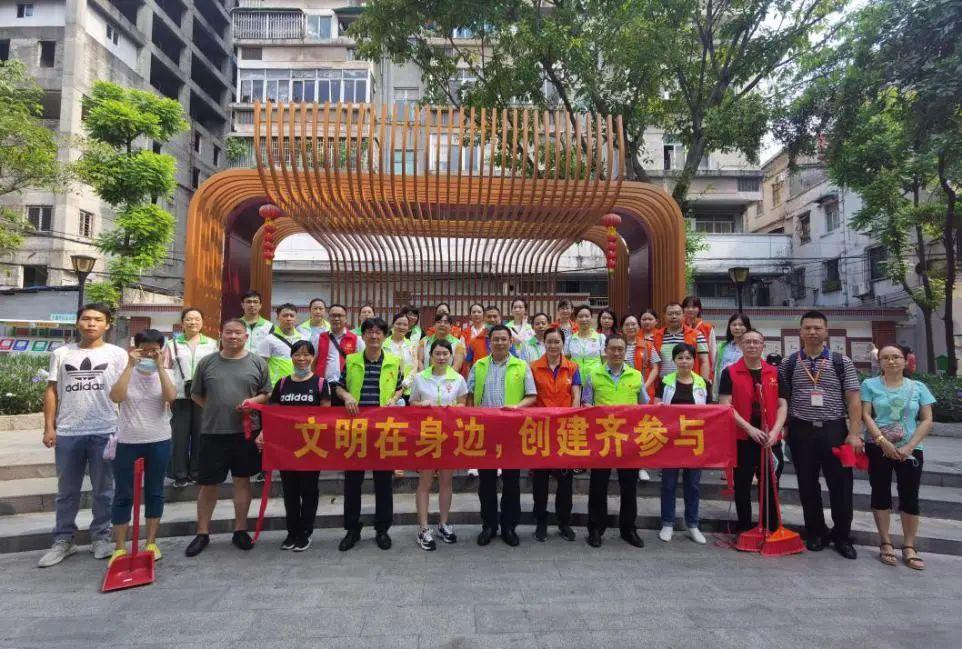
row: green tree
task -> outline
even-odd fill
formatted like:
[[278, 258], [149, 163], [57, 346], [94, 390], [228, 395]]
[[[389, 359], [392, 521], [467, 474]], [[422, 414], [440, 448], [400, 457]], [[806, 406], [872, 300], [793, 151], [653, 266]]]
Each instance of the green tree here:
[[[886, 273], [904, 288], [920, 308], [931, 341], [931, 316], [939, 303], [943, 304], [944, 331], [950, 374], [957, 374], [953, 301], [960, 233], [957, 194], [962, 172], [962, 4], [958, 0], [881, 0], [854, 14], [835, 44], [804, 61], [798, 76], [805, 88], [778, 126], [778, 136], [788, 144], [790, 157], [819, 152], [824, 155], [832, 178], [860, 192], [866, 205], [854, 219], [854, 226], [875, 236], [891, 254]], [[933, 259], [926, 246], [933, 240], [942, 242], [945, 260]], [[905, 277], [911, 260], [922, 285], [911, 288]], [[934, 368], [934, 352], [930, 341], [926, 352], [930, 366]]]
[[[11, 194], [16, 194], [29, 187], [63, 187], [67, 177], [57, 158], [58, 146], [54, 133], [41, 123], [43, 90], [26, 72], [23, 64], [15, 60], [0, 62], [0, 172], [0, 199]], [[0, 205], [0, 254], [16, 250], [22, 243], [24, 236], [32, 230], [28, 222], [18, 213]]]
[[89, 297], [117, 305], [121, 301], [123, 288], [138, 281], [144, 272], [161, 262], [174, 235], [175, 218], [156, 203], [159, 199], [171, 196], [175, 188], [175, 161], [171, 156], [136, 147], [138, 142], [156, 141], [163, 143], [187, 128], [182, 107], [177, 101], [136, 89], [127, 89], [108, 82], [98, 82], [84, 99], [84, 126], [89, 136], [77, 166], [80, 178], [92, 187], [101, 199], [113, 206], [116, 212], [113, 229], [101, 233], [96, 242], [97, 248], [107, 256], [108, 280], [90, 285]]
[[[419, 68], [427, 86], [425, 101], [498, 108], [523, 102], [536, 106], [623, 116], [628, 178], [646, 181], [644, 131], [655, 126], [665, 128], [687, 145], [687, 155], [673, 191], [677, 202], [683, 205], [702, 158], [708, 151], [739, 151], [755, 159], [771, 113], [772, 102], [761, 91], [764, 82], [774, 82], [781, 71], [813, 47], [813, 39], [844, 0], [610, 0], [495, 0], [487, 3], [464, 0], [372, 0], [350, 31], [358, 39], [360, 56], [377, 61], [384, 55], [397, 62], [412, 62]], [[473, 42], [453, 37], [457, 29], [471, 30]]]

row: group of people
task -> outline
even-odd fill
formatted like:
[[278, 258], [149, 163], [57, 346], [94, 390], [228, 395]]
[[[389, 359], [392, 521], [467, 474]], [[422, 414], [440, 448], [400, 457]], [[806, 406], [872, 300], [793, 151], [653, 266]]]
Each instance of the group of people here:
[[[905, 358], [901, 348], [889, 345], [878, 351], [882, 374], [860, 384], [852, 360], [827, 348], [828, 319], [816, 310], [803, 314], [800, 325], [801, 350], [773, 365], [764, 358], [765, 338], [742, 312], [732, 315], [722, 336], [704, 319], [698, 297], [622, 317], [561, 301], [554, 316], [529, 312], [525, 299], [514, 299], [506, 322], [497, 306], [472, 304], [466, 322], [455, 324], [448, 304], [436, 305], [432, 326], [422, 329], [419, 310], [408, 306], [392, 316], [390, 326], [369, 304], [359, 308], [360, 326], [349, 329], [347, 308], [316, 298], [309, 303], [310, 318], [300, 324], [295, 304], [278, 305], [275, 323], [262, 316], [262, 296], [251, 290], [242, 297], [243, 316], [222, 322], [218, 341], [205, 336], [202, 311], [188, 307], [181, 313], [181, 332], [169, 338], [152, 329], [137, 334], [129, 352], [103, 341], [113, 315], [103, 304], [88, 304], [78, 312], [79, 341], [53, 352], [44, 406], [44, 444], [55, 449], [59, 481], [53, 547], [40, 559], [40, 567], [53, 566], [77, 551], [73, 541], [83, 473], [89, 468], [93, 492], [92, 553], [99, 558], [122, 556], [131, 513], [134, 462], [144, 458], [147, 548], [160, 558], [156, 537], [163, 510], [165, 476], [177, 487], [198, 483], [196, 534], [185, 550], [188, 557], [200, 554], [210, 542], [210, 523], [221, 483], [231, 475], [235, 516], [232, 544], [246, 551], [254, 545], [247, 529], [252, 480], [260, 473], [263, 431], [249, 440], [242, 420], [255, 404], [342, 406], [351, 414], [366, 406], [464, 406], [510, 408], [648, 404], [726, 404], [732, 406], [738, 434], [734, 487], [738, 532], [752, 528], [751, 491], [764, 470], [762, 448], [770, 448], [780, 469], [784, 463], [782, 440], [787, 438], [804, 513], [807, 549], [818, 552], [830, 544], [844, 558], [857, 558], [851, 539], [853, 471], [840, 460], [842, 444], [868, 454], [873, 510], [881, 539], [880, 561], [897, 564], [889, 530], [892, 473], [896, 473], [903, 528], [903, 561], [913, 569], [925, 568], [915, 546], [923, 440], [931, 428], [933, 397], [924, 384], [904, 376]], [[520, 469], [481, 469], [476, 474], [482, 526], [476, 542], [483, 547], [499, 536], [509, 546], [519, 545]], [[423, 470], [417, 485], [418, 545], [427, 551], [458, 540], [450, 516], [453, 470]], [[309, 548], [319, 500], [318, 471], [281, 471], [287, 534], [280, 548], [297, 552]], [[675, 526], [677, 484], [682, 481], [685, 529], [691, 541], [707, 543], [699, 525], [700, 469], [662, 469], [660, 541], [671, 542]], [[570, 542], [577, 538], [571, 526], [573, 470], [531, 470], [536, 541], [547, 540], [549, 479], [556, 478], [555, 513], [559, 536]], [[649, 478], [645, 470], [618, 468], [620, 537], [635, 548], [645, 546], [636, 528], [638, 482]], [[608, 522], [609, 469], [592, 469], [589, 478], [587, 544], [600, 548]], [[394, 471], [373, 470], [375, 543], [383, 550], [391, 548]], [[361, 492], [365, 471], [344, 471], [342, 552], [353, 548], [361, 539]], [[428, 503], [435, 476], [439, 485], [439, 517], [435, 527], [429, 525]], [[829, 530], [823, 515], [820, 473], [828, 484], [833, 525]]]

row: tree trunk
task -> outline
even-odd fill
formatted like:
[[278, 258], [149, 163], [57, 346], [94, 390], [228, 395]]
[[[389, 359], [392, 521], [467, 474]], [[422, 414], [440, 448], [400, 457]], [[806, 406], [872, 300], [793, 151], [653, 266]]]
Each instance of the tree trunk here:
[[[922, 310], [926, 345], [926, 366], [930, 372], [934, 373], [936, 369], [932, 322], [932, 307], [934, 300], [927, 264], [924, 233], [921, 225], [917, 221], [915, 226], [916, 244], [916, 254], [920, 271], [919, 275], [922, 283], [925, 300], [925, 304], [918, 304]], [[920, 185], [917, 181], [913, 187], [913, 206], [918, 208], [920, 201]], [[911, 296], [912, 292], [905, 281], [903, 272], [903, 283], [907, 293]]]
[[929, 373], [936, 373], [936, 366], [933, 333], [932, 312], [931, 308], [920, 306], [922, 313], [925, 332], [925, 350], [926, 366]]
[[679, 206], [684, 206], [687, 201], [687, 195], [690, 189], [691, 183], [697, 171], [705, 150], [705, 142], [703, 136], [697, 135], [693, 138], [691, 146], [687, 150], [685, 162], [683, 169], [677, 180], [672, 193], [673, 197]]
[[946, 272], [945, 301], [944, 317], [946, 354], [948, 362], [947, 373], [951, 376], [957, 376], [958, 363], [955, 353], [954, 312], [953, 298], [956, 275], [956, 236], [959, 231], [956, 221], [956, 205], [957, 197], [948, 180], [946, 155], [944, 151], [939, 153], [938, 164], [938, 173], [940, 185], [945, 195], [946, 209], [943, 237], [947, 265]]

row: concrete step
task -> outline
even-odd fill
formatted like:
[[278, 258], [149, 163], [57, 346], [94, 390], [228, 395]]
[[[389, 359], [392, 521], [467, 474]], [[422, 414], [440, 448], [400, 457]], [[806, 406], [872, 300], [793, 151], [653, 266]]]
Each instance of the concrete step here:
[[[0, 553], [20, 552], [47, 548], [51, 542], [52, 514], [32, 513], [6, 517], [0, 530]], [[925, 517], [921, 522], [917, 545], [922, 552], [962, 555], [962, 521]], [[480, 524], [477, 496], [469, 493], [455, 493], [449, 522], [456, 525], [460, 543], [473, 543]], [[718, 534], [717, 542], [731, 541], [728, 534], [733, 525], [734, 512], [725, 501], [703, 499], [700, 504], [701, 530]], [[195, 505], [189, 501], [167, 505], [160, 527], [160, 536], [189, 536], [195, 533]], [[647, 543], [660, 543], [653, 531], [660, 528], [660, 502], [658, 498], [642, 497], [638, 499], [638, 525]], [[340, 497], [321, 499], [316, 522], [316, 528], [339, 529], [342, 525], [342, 503]], [[853, 536], [856, 544], [873, 546], [878, 542], [871, 513], [856, 511], [853, 526]], [[397, 494], [394, 499], [394, 525], [417, 525], [414, 494]], [[218, 501], [211, 527], [211, 533], [227, 533], [233, 528], [233, 504], [227, 499]], [[533, 543], [532, 501], [530, 494], [522, 494], [521, 534], [523, 543]], [[282, 500], [274, 498], [268, 502], [265, 530], [281, 530], [285, 527]], [[585, 535], [587, 501], [579, 495], [574, 502], [573, 523], [582, 543]], [[367, 528], [363, 534], [364, 542], [371, 541], [374, 503], [367, 497], [362, 504], [362, 521]], [[794, 505], [784, 505], [783, 516], [786, 526], [798, 530], [802, 520], [801, 508]], [[610, 529], [607, 535], [608, 542], [616, 542], [618, 497], [609, 496]], [[682, 522], [683, 504], [679, 501], [675, 543], [688, 543]], [[91, 510], [81, 510], [77, 521], [81, 531], [90, 526]], [[892, 519], [893, 543], [898, 547], [902, 538], [898, 516]], [[432, 524], [436, 521], [437, 497], [433, 494], [430, 507]], [[89, 533], [82, 531], [75, 538], [78, 544], [89, 544]], [[395, 535], [395, 543], [414, 543], [414, 538], [399, 538]], [[552, 528], [549, 542], [560, 542]], [[256, 500], [250, 513], [257, 514]], [[254, 519], [250, 518], [249, 529], [253, 530]], [[826, 520], [830, 522], [830, 513], [826, 510]], [[333, 546], [324, 551], [336, 552]]]
[[[0, 521], [11, 515], [54, 511], [57, 489], [57, 478], [27, 478], [25, 479], [0, 481]], [[923, 485], [920, 495], [920, 506], [926, 515], [955, 520], [962, 520], [962, 488]], [[723, 491], [726, 485], [721, 472], [705, 470], [701, 484], [702, 497], [723, 500], [727, 499]], [[319, 482], [320, 492], [323, 497], [339, 497], [343, 492], [343, 481], [340, 472], [322, 472]], [[868, 510], [870, 506], [870, 486], [864, 473], [859, 472], [854, 484], [854, 500], [856, 509]], [[179, 489], [168, 485], [165, 489], [166, 503], [195, 502], [198, 490], [196, 484]], [[780, 495], [785, 504], [799, 504], [796, 475], [787, 472], [782, 476]], [[650, 469], [651, 481], [639, 483], [639, 497], [657, 497], [660, 493], [660, 471]], [[410, 494], [416, 490], [417, 475], [409, 471], [404, 478], [394, 478], [394, 490], [396, 494]], [[477, 487], [477, 480], [459, 472], [454, 481], [454, 492], [459, 493], [473, 493]], [[584, 495], [588, 494], [588, 473], [575, 476], [573, 492]], [[80, 507], [90, 507], [90, 482], [85, 478]], [[281, 485], [276, 475], [270, 489], [273, 497], [281, 497]], [[219, 487], [220, 498], [228, 498], [231, 492], [230, 483]], [[531, 485], [527, 475], [522, 473], [522, 490], [530, 493]], [[373, 485], [369, 480], [364, 483], [364, 493], [373, 495]], [[823, 482], [823, 492], [827, 500], [827, 489]], [[260, 484], [255, 489], [260, 494]], [[614, 475], [611, 482], [617, 482]]]

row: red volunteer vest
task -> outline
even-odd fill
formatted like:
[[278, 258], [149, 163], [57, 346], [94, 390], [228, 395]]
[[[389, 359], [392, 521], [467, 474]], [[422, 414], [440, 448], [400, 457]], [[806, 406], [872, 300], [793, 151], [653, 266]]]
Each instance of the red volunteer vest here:
[[572, 407], [572, 397], [571, 393], [574, 375], [578, 370], [577, 364], [569, 359], [562, 357], [556, 378], [552, 369], [548, 365], [547, 358], [545, 354], [530, 365], [537, 391], [536, 407]]
[[[326, 332], [318, 338], [318, 344], [317, 355], [315, 361], [315, 372], [323, 376], [326, 366], [327, 359], [332, 342], [332, 338], [330, 332]], [[340, 347], [344, 353], [339, 355], [339, 372], [343, 372], [345, 367], [345, 362], [346, 356], [356, 352], [358, 339], [357, 335], [350, 331], [346, 331], [340, 342]]]
[[[732, 380], [732, 405], [741, 417], [747, 421], [751, 422], [752, 403], [758, 401], [757, 389], [754, 384], [751, 374], [743, 358], [727, 368]], [[766, 427], [770, 431], [775, 422], [778, 406], [778, 369], [764, 361], [761, 366], [765, 416], [764, 422]], [[736, 428], [738, 439], [748, 439], [747, 433], [740, 428]]]

